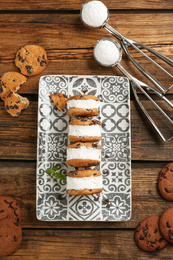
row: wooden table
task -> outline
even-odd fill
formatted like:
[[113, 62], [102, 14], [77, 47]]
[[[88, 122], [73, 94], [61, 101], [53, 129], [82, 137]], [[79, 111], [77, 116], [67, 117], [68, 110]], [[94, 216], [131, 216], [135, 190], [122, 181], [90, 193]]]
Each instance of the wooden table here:
[[[0, 9], [0, 76], [9, 71], [18, 71], [14, 63], [15, 55], [20, 46], [28, 44], [38, 44], [45, 48], [48, 55], [49, 63], [46, 69], [41, 75], [30, 77], [18, 92], [30, 100], [30, 105], [28, 109], [22, 112], [20, 116], [16, 118], [11, 117], [4, 109], [4, 103], [0, 101], [0, 170], [1, 174], [0, 195], [7, 195], [12, 196], [19, 201], [22, 211], [23, 242], [19, 250], [12, 255], [2, 259], [43, 260], [66, 259], [151, 259], [172, 259], [173, 251], [173, 246], [169, 245], [161, 251], [152, 253], [144, 252], [137, 247], [134, 241], [134, 230], [138, 222], [149, 215], [160, 215], [164, 210], [173, 205], [172, 203], [162, 199], [157, 190], [158, 173], [163, 166], [169, 162], [173, 161], [173, 141], [166, 143], [161, 142], [136, 106], [133, 95], [131, 98], [132, 158], [132, 216], [130, 221], [117, 223], [81, 222], [41, 222], [36, 219], [36, 160], [38, 88], [39, 76], [47, 74], [122, 75], [116, 68], [105, 68], [98, 65], [93, 57], [93, 47], [98, 39], [111, 36], [103, 29], [93, 31], [84, 27], [81, 22], [79, 12], [81, 5], [84, 1], [74, 0], [59, 1], [51, 0], [30, 0], [26, 1], [18, 0], [1, 0]], [[105, 0], [104, 2], [110, 10], [109, 24], [116, 28], [122, 34], [152, 47], [173, 59], [173, 0], [160, 0], [156, 1], [142, 0], [138, 1], [134, 0], [113, 1]], [[146, 79], [132, 66], [124, 54], [122, 65], [135, 76], [139, 76], [142, 81]], [[173, 90], [169, 92], [168, 97], [173, 100]], [[157, 75], [159, 71], [155, 69], [152, 74]], [[171, 83], [162, 78], [167, 83]]]

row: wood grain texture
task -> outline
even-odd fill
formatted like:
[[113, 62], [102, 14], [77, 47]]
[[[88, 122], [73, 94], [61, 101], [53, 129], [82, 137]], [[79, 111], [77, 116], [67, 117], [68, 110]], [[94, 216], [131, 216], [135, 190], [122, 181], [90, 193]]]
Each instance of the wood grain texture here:
[[[0, 159], [32, 160], [36, 159], [37, 131], [37, 101], [30, 101], [29, 107], [21, 113], [17, 119], [11, 116], [5, 111], [3, 102], [0, 102], [0, 119], [1, 117], [0, 126]], [[139, 109], [136, 105], [135, 101], [131, 101], [131, 116], [132, 146], [132, 160], [152, 160], [161, 161], [172, 160], [173, 156], [173, 140], [168, 143], [165, 143], [160, 140], [153, 129]], [[143, 103], [148, 111], [152, 112], [151, 105], [150, 101], [145, 101], [145, 99]], [[167, 135], [168, 127], [165, 127], [164, 120], [161, 126], [161, 130]], [[158, 124], [161, 120], [161, 116], [160, 118], [159, 115], [154, 115], [155, 120]], [[163, 105], [163, 102], [158, 102], [159, 106]]]
[[[20, 46], [28, 44], [38, 44], [45, 48], [47, 52], [49, 62], [47, 67], [42, 74], [28, 78], [27, 82], [21, 86], [19, 93], [25, 93], [36, 94], [38, 90], [38, 82], [41, 75], [49, 74], [78, 75], [121, 75], [117, 68], [106, 68], [97, 64], [93, 57], [93, 48], [98, 40], [107, 37], [111, 37], [111, 35], [103, 29], [93, 30], [85, 28], [81, 22], [79, 14], [29, 14], [0, 14], [0, 36], [1, 40], [0, 51], [0, 76], [9, 71], [18, 71], [14, 63], [15, 55]], [[172, 37], [173, 33], [172, 20], [172, 13], [146, 13], [138, 14], [127, 13], [123, 14], [110, 14], [110, 24], [121, 33], [128, 37], [148, 45], [167, 56], [173, 59], [173, 50]], [[172, 79], [167, 77], [159, 72], [158, 68], [152, 66], [145, 58], [141, 57], [138, 53], [134, 53], [134, 58], [135, 56], [145, 68], [149, 69], [150, 73], [163, 83], [166, 88], [172, 84]], [[123, 56], [122, 65], [134, 76], [145, 82], [145, 78], [130, 62], [124, 54]], [[173, 93], [173, 88], [170, 92]]]
[[120, 232], [119, 230], [97, 230], [80, 230], [82, 231], [74, 230], [58, 230], [23, 230], [23, 241], [19, 250], [12, 255], [7, 257], [2, 257], [1, 260], [11, 260], [15, 259], [20, 260], [20, 259], [25, 260], [45, 260], [49, 259], [54, 260], [70, 260], [85, 259], [94, 260], [98, 259], [107, 260], [122, 260], [126, 259], [131, 260], [145, 260], [152, 259], [156, 260], [161, 259], [165, 260], [169, 260], [173, 259], [170, 257], [173, 253], [173, 246], [169, 245], [163, 249], [159, 251], [153, 252], [145, 252], [138, 248], [135, 243], [133, 238], [134, 234], [134, 230], [125, 230]]
[[11, 196], [18, 200], [22, 210], [22, 226], [25, 228], [76, 228], [93, 228], [97, 229], [104, 228], [108, 228], [112, 229], [117, 228], [135, 228], [139, 221], [150, 215], [156, 215], [160, 216], [163, 211], [172, 206], [172, 202], [165, 201], [159, 194], [157, 188], [157, 183], [159, 171], [164, 167], [167, 162], [148, 162], [142, 163], [136, 162], [132, 162], [132, 213], [131, 220], [124, 222], [54, 222], [50, 222], [40, 221], [36, 219], [36, 162], [21, 161], [15, 162], [17, 161], [0, 161], [1, 177], [1, 184], [0, 195]]
[[[49, 0], [42, 0], [44, 1], [38, 0], [35, 1], [31, 0], [24, 1], [22, 0], [1, 0], [1, 3], [0, 10], [40, 10], [48, 10], [46, 11], [55, 10], [78, 10], [80, 9], [82, 4], [88, 2], [83, 0], [82, 1], [78, 0], [57, 1], [53, 0], [47, 1]], [[112, 9], [120, 10], [119, 9], [171, 9], [173, 8], [173, 4], [171, 0], [151, 0], [153, 1], [145, 0], [136, 1], [134, 0], [128, 0], [130, 1], [122, 0], [124, 1], [117, 0], [116, 3], [112, 0], [113, 1], [103, 0], [104, 4], [111, 10]]]

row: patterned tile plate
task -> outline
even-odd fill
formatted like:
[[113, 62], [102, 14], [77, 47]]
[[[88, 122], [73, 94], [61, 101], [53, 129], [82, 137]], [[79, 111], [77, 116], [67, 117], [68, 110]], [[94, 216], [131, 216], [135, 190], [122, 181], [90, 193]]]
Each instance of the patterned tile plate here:
[[[130, 132], [130, 103], [129, 82], [127, 78], [110, 76], [76, 76], [48, 75], [40, 78], [39, 87], [38, 122], [37, 169], [37, 219], [45, 221], [125, 221], [130, 219], [131, 213], [131, 175]], [[101, 164], [99, 167], [103, 175], [103, 193], [86, 196], [72, 196], [66, 194], [66, 183], [61, 180], [53, 179], [43, 171], [55, 165], [56, 165], [61, 173], [65, 175], [71, 170], [65, 163], [66, 159], [66, 147], [68, 144], [68, 124], [69, 118], [66, 114], [66, 111], [58, 111], [48, 96], [52, 93], [57, 93], [58, 91], [69, 96], [80, 94], [91, 94], [99, 97], [101, 101], [100, 114], [100, 119], [102, 122], [102, 138], [101, 142], [102, 148]]]

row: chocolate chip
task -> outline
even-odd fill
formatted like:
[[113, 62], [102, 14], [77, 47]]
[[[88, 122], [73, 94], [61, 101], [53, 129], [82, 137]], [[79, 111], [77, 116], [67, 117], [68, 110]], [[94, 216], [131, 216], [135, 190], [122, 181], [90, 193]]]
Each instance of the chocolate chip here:
[[7, 104], [5, 107], [6, 110], [9, 110], [9, 106]]
[[13, 83], [14, 82], [17, 80], [13, 79]]
[[109, 171], [107, 170], [103, 170], [103, 174], [109, 174]]
[[170, 193], [166, 187], [165, 190], [167, 193]]
[[97, 148], [97, 144], [94, 143], [91, 145], [95, 148]]
[[161, 177], [167, 178], [165, 176], [165, 173], [163, 172], [161, 172]]
[[102, 123], [102, 124], [103, 129], [106, 125], [105, 123]]
[[6, 210], [0, 210], [0, 213], [2, 213]]
[[163, 240], [164, 242], [164, 238], [160, 238], [159, 241], [160, 244]]
[[14, 92], [10, 92], [7, 96], [7, 97], [11, 97], [11, 96], [13, 93]]
[[14, 109], [18, 109], [18, 107], [15, 103], [14, 108]]
[[150, 241], [151, 244], [155, 244], [156, 242], [156, 238], [154, 241]]
[[168, 235], [172, 236], [173, 234], [169, 228], [168, 233]]
[[80, 143], [75, 145], [77, 146], [77, 147], [81, 145]]
[[77, 175], [76, 171], [73, 171], [71, 174], [72, 176]]
[[19, 223], [17, 222], [13, 223], [17, 226], [19, 226]]
[[28, 65], [25, 66], [25, 68], [27, 69], [27, 73], [29, 76], [32, 72], [32, 66]]
[[155, 234], [158, 230], [156, 227], [154, 230], [154, 232]]
[[110, 204], [106, 204], [108, 205], [105, 207], [110, 208]]
[[42, 55], [42, 59], [45, 59], [45, 57], [46, 56]]
[[96, 173], [92, 174], [95, 176], [98, 174]]
[[59, 199], [57, 200], [63, 200], [63, 198], [61, 194], [59, 194], [57, 198]]
[[95, 125], [99, 123], [99, 121], [97, 120], [92, 120], [93, 124], [95, 124]]
[[4, 92], [3, 91], [3, 89], [1, 85], [0, 87], [0, 93]]
[[16, 236], [14, 236], [14, 242], [18, 241], [17, 240]]
[[14, 213], [17, 217], [18, 215], [16, 212], [17, 208], [15, 210], [14, 208]]
[[40, 63], [41, 68], [43, 65], [44, 67], [44, 63], [46, 62], [42, 61]]
[[40, 62], [40, 57], [39, 58], [38, 56], [37, 61]]
[[86, 122], [88, 120], [86, 119], [81, 119], [81, 122]]
[[65, 94], [63, 94], [63, 97], [67, 98], [67, 95]]
[[109, 154], [108, 156], [106, 153], [105, 158], [109, 158]]
[[158, 250], [160, 249], [160, 246], [159, 246], [155, 249]]
[[142, 228], [143, 232], [147, 230], [147, 227], [144, 227]]
[[144, 240], [144, 237], [140, 235], [139, 239], [142, 240]]
[[98, 201], [99, 199], [99, 197], [95, 198], [97, 197], [94, 197], [94, 201]]
[[8, 107], [11, 109], [14, 109], [14, 107], [12, 106]]
[[170, 222], [166, 222], [166, 226], [169, 228], [171, 228], [170, 224], [168, 223]]
[[137, 227], [136, 230], [136, 232], [139, 232], [141, 230], [140, 227]]
[[9, 208], [16, 209], [12, 206], [13, 202], [12, 202], [9, 203]]

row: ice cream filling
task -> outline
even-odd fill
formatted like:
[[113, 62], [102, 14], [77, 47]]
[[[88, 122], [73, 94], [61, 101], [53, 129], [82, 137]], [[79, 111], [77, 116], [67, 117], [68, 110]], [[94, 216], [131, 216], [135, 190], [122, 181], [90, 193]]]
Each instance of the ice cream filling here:
[[94, 148], [90, 147], [82, 146], [78, 148], [68, 148], [67, 151], [67, 160], [76, 159], [82, 159], [99, 160], [100, 162], [101, 158], [101, 149]]
[[100, 105], [100, 102], [92, 99], [83, 100], [79, 100], [71, 99], [73, 100], [69, 100], [67, 103], [67, 109], [72, 108], [76, 108], [91, 109], [93, 108], [98, 109]]
[[102, 177], [101, 175], [99, 176], [95, 176], [97, 177], [92, 176], [88, 177], [83, 177], [79, 178], [71, 177], [67, 176], [67, 190], [73, 189], [77, 190], [90, 189], [101, 189], [102, 187]]
[[101, 136], [101, 132], [100, 127], [99, 125], [89, 125], [85, 126], [81, 125], [69, 125], [69, 136]]

